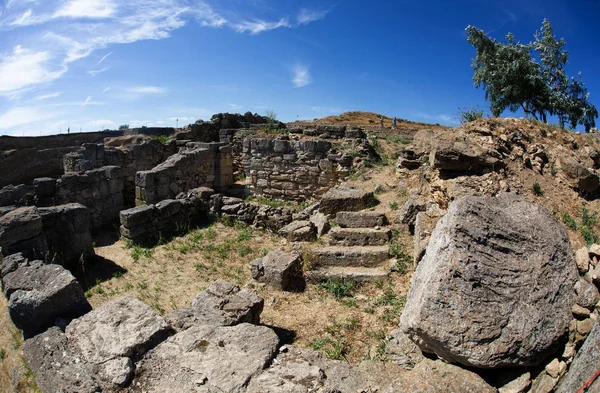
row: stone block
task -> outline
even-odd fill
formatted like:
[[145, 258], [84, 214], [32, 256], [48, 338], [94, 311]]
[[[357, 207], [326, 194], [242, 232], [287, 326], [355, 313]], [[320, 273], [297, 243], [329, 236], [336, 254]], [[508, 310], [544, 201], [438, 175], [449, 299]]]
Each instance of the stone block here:
[[251, 274], [253, 279], [261, 283], [264, 283], [278, 290], [289, 291], [302, 291], [305, 286], [302, 269], [302, 259], [300, 255], [286, 253], [279, 250], [275, 250], [266, 255], [265, 257], [254, 260], [251, 265]]

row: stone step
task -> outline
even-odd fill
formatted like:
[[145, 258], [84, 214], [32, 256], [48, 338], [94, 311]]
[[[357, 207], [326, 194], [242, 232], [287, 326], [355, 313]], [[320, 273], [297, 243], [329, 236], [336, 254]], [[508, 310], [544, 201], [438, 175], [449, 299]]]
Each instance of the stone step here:
[[332, 246], [314, 249], [311, 251], [310, 264], [315, 267], [320, 266], [341, 266], [370, 267], [377, 266], [389, 259], [388, 250], [388, 245], [384, 246], [354, 246], [350, 247], [346, 246]]
[[365, 211], [355, 212], [344, 211], [336, 213], [336, 221], [339, 226], [343, 228], [370, 228], [379, 227], [389, 224], [386, 215], [382, 213]]
[[329, 232], [330, 239], [329, 242], [330, 245], [336, 245], [355, 246], [386, 245], [389, 241], [391, 237], [391, 229], [357, 228], [344, 228], [336, 227]]
[[308, 282], [323, 282], [331, 279], [340, 280], [352, 280], [356, 282], [377, 282], [382, 281], [389, 277], [390, 272], [377, 268], [351, 267], [323, 267], [310, 271], [306, 273], [306, 278]]

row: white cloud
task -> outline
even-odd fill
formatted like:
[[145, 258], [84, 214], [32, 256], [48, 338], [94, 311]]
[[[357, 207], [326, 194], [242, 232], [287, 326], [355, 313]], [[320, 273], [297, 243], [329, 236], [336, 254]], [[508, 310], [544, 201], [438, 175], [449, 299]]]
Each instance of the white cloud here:
[[102, 92], [102, 94], [103, 94], [111, 90], [112, 89], [108, 86], [104, 88]]
[[244, 21], [232, 24], [232, 27], [238, 32], [242, 33], [246, 32], [250, 32], [250, 34], [255, 35], [267, 31], [272, 30], [283, 27], [291, 27], [291, 26], [288, 20], [283, 18], [276, 22], [271, 22], [260, 20]]
[[50, 113], [41, 111], [39, 108], [31, 107], [15, 107], [0, 115], [0, 129], [4, 130], [8, 130], [15, 127], [34, 123], [42, 120], [46, 120], [54, 116]]
[[312, 83], [310, 72], [306, 66], [296, 65], [293, 71], [293, 77], [292, 82], [294, 86], [298, 88], [306, 86]]
[[87, 106], [92, 100], [92, 96], [88, 96], [81, 105], [83, 107]]
[[458, 124], [458, 122], [455, 117], [447, 114], [440, 114], [434, 115], [426, 113], [420, 112], [416, 112], [414, 116], [419, 117], [431, 122], [433, 121], [438, 122], [443, 122], [447, 124]]
[[238, 110], [242, 109], [242, 106], [236, 104], [228, 103], [228, 106], [234, 110]]
[[113, 1], [109, 0], [71, 0], [54, 13], [54, 17], [83, 18], [107, 18], [114, 15], [117, 7]]
[[63, 67], [53, 69], [51, 63], [51, 56], [49, 52], [43, 51], [32, 51], [19, 46], [13, 47], [13, 53], [3, 58], [0, 63], [0, 95], [5, 94], [13, 93], [29, 86], [53, 81], [61, 76], [67, 70]]
[[98, 61], [97, 65], [99, 65], [104, 62], [107, 58], [113, 54], [113, 52], [111, 52], [103, 56], [100, 60], [101, 61]]
[[329, 10], [316, 10], [302, 9], [299, 13], [297, 17], [297, 21], [299, 25], [309, 24], [309, 23], [320, 20], [325, 18], [325, 17], [329, 12]]
[[138, 94], [149, 95], [158, 95], [163, 94], [167, 91], [164, 88], [155, 86], [137, 86], [135, 87], [131, 87], [126, 89], [126, 92]]
[[39, 95], [34, 98], [34, 100], [39, 101], [48, 99], [55, 98], [61, 95], [63, 93], [61, 92], [54, 92], [56, 93], [51, 93], [47, 94]]
[[86, 72], [91, 75], [93, 77], [110, 69], [111, 68], [110, 66], [95, 70], [90, 70]]

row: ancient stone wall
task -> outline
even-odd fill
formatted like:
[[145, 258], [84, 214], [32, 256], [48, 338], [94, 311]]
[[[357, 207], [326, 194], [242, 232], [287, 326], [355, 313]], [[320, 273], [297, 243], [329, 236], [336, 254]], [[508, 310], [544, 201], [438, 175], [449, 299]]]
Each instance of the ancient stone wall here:
[[331, 142], [320, 140], [292, 140], [246, 137], [243, 142], [243, 157], [242, 164], [246, 177], [246, 183], [255, 194], [262, 194], [292, 200], [301, 200], [322, 194], [335, 185], [340, 177], [337, 168], [342, 158], [340, 154], [331, 154], [332, 146]]
[[87, 207], [90, 211], [91, 224], [92, 228], [98, 228], [118, 218], [120, 212], [124, 207], [124, 180], [122, 168], [115, 166], [107, 166], [98, 169], [94, 169], [83, 173], [72, 173], [66, 174], [56, 181], [56, 193], [54, 198], [55, 204], [79, 203]]
[[224, 189], [233, 183], [232, 169], [233, 159], [229, 148], [219, 143], [190, 143], [177, 154], [171, 156], [164, 162], [150, 170], [137, 172], [135, 181], [136, 189], [136, 205], [153, 204], [165, 199], [173, 199], [179, 194], [198, 187], [209, 187], [218, 190]]

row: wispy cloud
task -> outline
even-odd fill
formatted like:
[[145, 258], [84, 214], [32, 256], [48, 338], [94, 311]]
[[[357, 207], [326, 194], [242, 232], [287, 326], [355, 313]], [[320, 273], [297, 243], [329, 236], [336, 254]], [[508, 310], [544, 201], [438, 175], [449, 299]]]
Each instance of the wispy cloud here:
[[267, 31], [277, 29], [283, 27], [291, 27], [291, 26], [288, 20], [283, 18], [278, 21], [274, 22], [270, 22], [263, 20], [242, 21], [242, 22], [232, 24], [232, 26], [236, 31], [241, 33], [245, 32], [249, 32], [254, 35]]
[[81, 105], [83, 107], [87, 106], [92, 100], [92, 96], [88, 96]]
[[89, 18], [93, 19], [98, 18], [107, 18], [112, 16], [116, 13], [117, 5], [112, 0], [71, 0], [65, 3], [54, 13], [54, 17], [59, 18], [59, 17], [80, 18]]
[[293, 70], [293, 77], [292, 82], [296, 88], [300, 88], [308, 85], [312, 83], [311, 75], [307, 67], [302, 65], [296, 65]]
[[90, 70], [86, 72], [91, 75], [93, 77], [110, 69], [111, 68], [110, 66], [95, 70]]
[[104, 88], [102, 92], [102, 94], [103, 94], [111, 90], [112, 89], [108, 86]]
[[61, 92], [56, 92], [54, 93], [50, 93], [36, 96], [34, 99], [34, 100], [39, 101], [58, 97], [63, 93]]
[[16, 46], [11, 54], [0, 59], [0, 95], [6, 95], [17, 92], [32, 85], [40, 84], [50, 82], [57, 79], [66, 71], [66, 67], [56, 67], [51, 64], [52, 57], [50, 53], [46, 51], [34, 51]]
[[109, 53], [105, 55], [98, 61], [97, 65], [99, 65], [104, 62], [107, 58], [113, 54], [113, 52], [109, 52]]
[[43, 112], [40, 108], [32, 107], [15, 107], [0, 115], [0, 130], [5, 129], [10, 129], [14, 127], [25, 125], [52, 118], [54, 116], [49, 112]]
[[299, 13], [297, 17], [297, 21], [299, 25], [303, 25], [308, 24], [312, 22], [324, 19], [327, 14], [328, 14], [330, 10], [318, 10], [302, 9]]
[[138, 94], [154, 95], [158, 95], [166, 93], [166, 89], [156, 86], [135, 86], [137, 87], [132, 87], [125, 89], [126, 92]]

